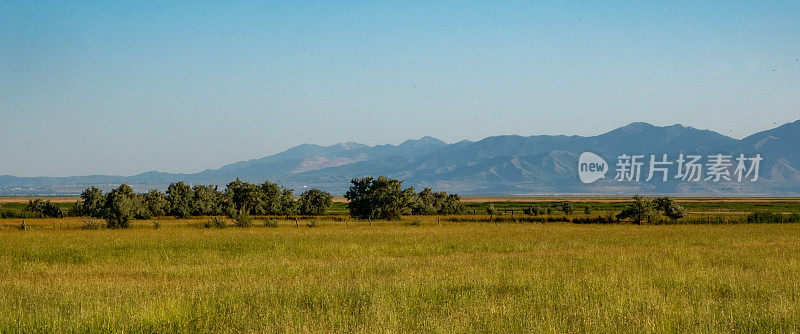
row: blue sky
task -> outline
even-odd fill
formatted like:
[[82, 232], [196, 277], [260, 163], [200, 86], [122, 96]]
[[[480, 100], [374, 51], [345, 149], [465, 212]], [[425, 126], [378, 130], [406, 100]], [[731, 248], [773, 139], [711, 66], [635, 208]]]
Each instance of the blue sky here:
[[682, 124], [715, 131], [738, 138], [800, 118], [800, 2], [671, 2], [559, 3], [525, 2], [309, 2], [59, 2], [0, 1], [0, 173], [20, 176], [106, 174], [130, 175], [146, 171], [192, 172], [271, 154], [302, 143], [331, 144], [347, 141], [376, 145], [429, 135], [451, 142], [503, 134], [564, 134], [595, 135], [638, 120], [660, 125]]

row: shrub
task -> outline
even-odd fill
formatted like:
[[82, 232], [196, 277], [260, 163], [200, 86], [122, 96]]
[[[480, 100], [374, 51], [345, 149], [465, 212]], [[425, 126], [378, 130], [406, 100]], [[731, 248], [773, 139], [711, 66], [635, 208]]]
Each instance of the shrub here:
[[611, 216], [599, 216], [595, 217], [580, 217], [572, 219], [572, 223], [577, 224], [609, 224], [618, 223], [618, 221], [615, 217]]
[[749, 223], [777, 223], [782, 222], [782, 215], [769, 211], [756, 211], [749, 214], [745, 220]]
[[60, 208], [49, 200], [44, 201], [40, 199], [31, 199], [26, 206], [26, 210], [30, 212], [39, 217], [63, 217], [63, 214]]
[[244, 228], [251, 227], [253, 220], [248, 214], [244, 213], [238, 215], [234, 218], [234, 222], [235, 226], [242, 228]]
[[155, 229], [159, 229], [160, 227], [160, 222], [156, 221], [153, 221], [153, 228]]
[[542, 208], [538, 206], [531, 206], [523, 209], [523, 213], [527, 214], [528, 215], [538, 216], [539, 215], [544, 214], [545, 210]]
[[272, 227], [270, 228], [278, 227], [279, 225], [277, 220], [271, 219], [266, 219], [268, 220], [264, 220], [264, 226], [267, 227]]
[[213, 217], [213, 218], [205, 222], [203, 226], [205, 228], [226, 228], [227, 224], [224, 219], [222, 219], [218, 217]]
[[103, 228], [106, 224], [96, 221], [98, 220], [84, 220], [81, 229], [88, 230], [98, 230]]

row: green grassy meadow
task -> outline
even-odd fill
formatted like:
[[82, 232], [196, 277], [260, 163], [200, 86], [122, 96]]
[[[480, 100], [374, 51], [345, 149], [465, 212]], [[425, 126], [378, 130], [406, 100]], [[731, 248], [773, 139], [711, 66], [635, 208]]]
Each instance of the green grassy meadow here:
[[160, 219], [160, 228], [154, 230], [152, 221], [136, 221], [130, 230], [80, 230], [83, 218], [25, 220], [29, 230], [20, 230], [19, 219], [0, 219], [0, 332], [620, 332], [800, 332], [800, 224], [673, 225], [657, 226], [550, 223], [437, 223], [436, 217], [410, 217], [398, 222], [359, 222], [321, 218], [310, 228], [310, 221], [281, 220], [278, 227], [202, 228], [203, 218], [187, 220]]

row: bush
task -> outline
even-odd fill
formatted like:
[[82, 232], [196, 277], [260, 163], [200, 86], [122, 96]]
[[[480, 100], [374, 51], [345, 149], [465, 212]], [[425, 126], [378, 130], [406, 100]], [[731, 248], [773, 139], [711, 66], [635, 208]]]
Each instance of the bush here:
[[234, 222], [235, 226], [242, 228], [245, 228], [253, 226], [252, 225], [253, 220], [252, 219], [249, 215], [245, 214], [240, 214], [235, 217], [234, 218]]
[[54, 218], [59, 217], [63, 217], [63, 214], [60, 208], [49, 200], [44, 201], [40, 199], [31, 199], [26, 206], [26, 210], [30, 212], [39, 217], [49, 217]]
[[81, 229], [88, 230], [98, 230], [103, 228], [106, 224], [103, 223], [96, 220], [84, 220], [83, 225], [82, 223]]
[[620, 222], [614, 217], [612, 216], [598, 216], [596, 217], [591, 217], [573, 218], [571, 223], [578, 224], [612, 224]]
[[159, 229], [160, 227], [160, 222], [156, 221], [153, 221], [153, 228], [155, 229]]
[[22, 219], [33, 218], [37, 218], [36, 214], [32, 212], [8, 208], [3, 208], [5, 209], [0, 209], [0, 218], [18, 218]]
[[273, 227], [278, 227], [279, 225], [277, 220], [269, 219], [265, 220], [264, 221], [264, 226], [266, 227], [275, 228]]
[[537, 216], [545, 213], [544, 209], [538, 206], [531, 206], [523, 209], [523, 213], [527, 214], [528, 215]]
[[205, 228], [226, 228], [227, 224], [224, 219], [222, 219], [218, 217], [213, 217], [213, 218], [205, 222], [203, 226]]
[[747, 223], [778, 223], [782, 222], [782, 215], [769, 211], [755, 211], [748, 215], [746, 219]]

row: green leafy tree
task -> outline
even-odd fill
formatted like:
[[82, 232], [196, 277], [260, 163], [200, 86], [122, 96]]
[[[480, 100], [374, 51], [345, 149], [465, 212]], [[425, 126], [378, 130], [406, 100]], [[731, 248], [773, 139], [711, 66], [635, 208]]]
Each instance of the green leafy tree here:
[[197, 185], [192, 188], [194, 198], [192, 202], [193, 206], [192, 211], [194, 215], [216, 215], [221, 213], [222, 192], [218, 191], [217, 186], [211, 185]]
[[106, 198], [101, 189], [92, 186], [92, 187], [87, 188], [81, 193], [80, 198], [76, 203], [75, 206], [76, 211], [79, 215], [99, 218], [103, 216], [103, 209], [105, 205]]
[[653, 219], [654, 204], [649, 200], [639, 195], [633, 196], [633, 202], [625, 207], [616, 217], [621, 220], [630, 219], [637, 224], [641, 224], [644, 222], [651, 222]]
[[288, 215], [296, 213], [297, 209], [297, 203], [294, 198], [293, 191], [292, 189], [282, 188], [281, 192], [280, 203], [280, 214], [284, 215]]
[[63, 213], [60, 208], [49, 200], [44, 201], [40, 199], [32, 199], [27, 203], [26, 209], [39, 217], [62, 217]]
[[309, 215], [323, 215], [332, 205], [333, 196], [329, 193], [316, 188], [312, 188], [303, 192], [300, 196], [298, 204], [298, 209], [300, 214]]
[[403, 213], [410, 208], [414, 195], [414, 188], [402, 189], [402, 182], [398, 180], [389, 178], [381, 175], [377, 179], [372, 177], [356, 178], [351, 181], [351, 186], [344, 197], [349, 200], [348, 206], [351, 216], [362, 219], [385, 219], [389, 220], [401, 218]]
[[144, 194], [144, 203], [152, 216], [159, 217], [164, 216], [168, 213], [170, 208], [170, 204], [167, 200], [164, 194], [157, 190], [153, 189]]
[[559, 203], [558, 207], [560, 211], [564, 212], [567, 216], [573, 213], [575, 209], [572, 203], [568, 201], [564, 201], [560, 203]]
[[170, 206], [170, 214], [182, 218], [186, 218], [191, 216], [194, 205], [193, 206], [194, 194], [192, 188], [181, 181], [181, 182], [169, 184], [166, 194], [166, 198]]
[[107, 196], [104, 209], [104, 217], [107, 221], [107, 228], [126, 228], [130, 226], [130, 221], [135, 217], [137, 206], [136, 194], [133, 192], [132, 188], [125, 184], [123, 184], [111, 191]]
[[134, 217], [137, 219], [149, 219], [153, 217], [153, 215], [148, 206], [147, 203], [145, 194], [134, 194], [134, 206], [135, 204]]
[[233, 217], [241, 213], [249, 213], [261, 210], [262, 206], [261, 199], [261, 193], [258, 186], [247, 182], [242, 181], [237, 178], [236, 180], [231, 182], [226, 186], [225, 195], [227, 206], [227, 214], [232, 217]]
[[455, 194], [448, 194], [445, 192], [433, 192], [430, 188], [426, 188], [415, 195], [412, 207], [412, 213], [421, 215], [442, 214], [454, 214], [463, 211], [463, 203], [460, 202], [460, 197]]
[[675, 220], [688, 216], [686, 209], [682, 206], [678, 204], [672, 199], [666, 196], [664, 197], [660, 197], [653, 200], [653, 204], [656, 210], [663, 212], [665, 216], [674, 221]]
[[260, 202], [256, 213], [261, 214], [268, 214], [273, 215], [284, 214], [284, 206], [283, 189], [278, 185], [268, 181], [266, 181], [259, 186]]

